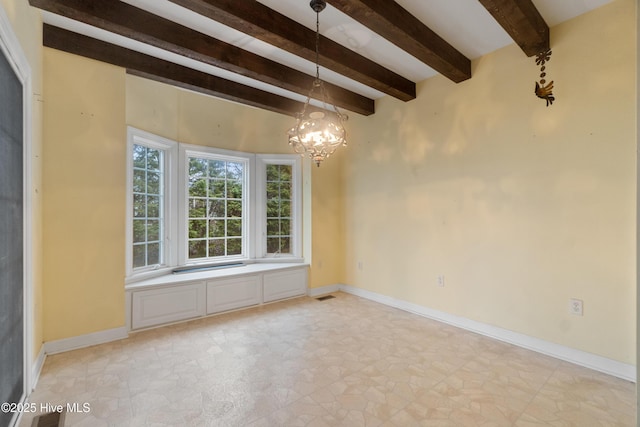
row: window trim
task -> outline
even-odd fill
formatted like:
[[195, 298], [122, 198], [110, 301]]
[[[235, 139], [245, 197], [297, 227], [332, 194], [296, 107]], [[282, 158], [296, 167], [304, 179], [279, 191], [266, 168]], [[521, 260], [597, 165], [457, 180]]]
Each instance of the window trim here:
[[[175, 241], [177, 233], [177, 220], [171, 210], [174, 205], [177, 192], [177, 181], [171, 178], [176, 174], [177, 166], [178, 142], [131, 127], [127, 127], [127, 154], [126, 189], [127, 193], [126, 214], [126, 230], [125, 234], [126, 246], [125, 254], [126, 260], [125, 265], [126, 277], [146, 277], [150, 273], [174, 267], [176, 261], [176, 247], [170, 243]], [[164, 151], [164, 180], [163, 184], [164, 190], [164, 207], [163, 211], [164, 221], [163, 253], [164, 258], [162, 263], [134, 269], [133, 264], [133, 162], [132, 154], [134, 145], [140, 145]]]

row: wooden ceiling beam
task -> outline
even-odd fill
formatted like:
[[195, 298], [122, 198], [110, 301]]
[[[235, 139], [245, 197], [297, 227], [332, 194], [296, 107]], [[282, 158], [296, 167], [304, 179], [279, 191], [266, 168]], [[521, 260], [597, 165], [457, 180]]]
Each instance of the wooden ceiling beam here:
[[[170, 1], [223, 24], [313, 62], [316, 61], [315, 47], [316, 36], [314, 31], [254, 0], [170, 0]], [[319, 46], [320, 57], [319, 61], [322, 66], [403, 101], [416, 99], [416, 87], [415, 83], [387, 69], [326, 37], [321, 36]], [[315, 13], [309, 8], [310, 14]]]
[[[244, 50], [120, 1], [68, 0], [29, 0], [32, 6], [130, 38], [174, 53], [278, 87], [307, 96], [315, 80], [315, 76], [311, 76], [276, 62]], [[324, 83], [336, 105], [350, 111], [365, 115], [373, 115], [375, 108], [374, 100], [332, 84]]]
[[427, 65], [456, 83], [469, 79], [471, 75], [471, 61], [393, 0], [326, 0], [329, 4], [380, 35], [389, 41]]
[[548, 26], [539, 12], [531, 0], [478, 0], [528, 56], [533, 56], [550, 48], [550, 32]]
[[302, 110], [304, 103], [281, 96], [273, 94], [170, 62], [63, 29], [44, 23], [43, 32], [43, 46], [56, 49], [125, 68], [128, 73], [220, 98], [263, 109], [292, 116]]

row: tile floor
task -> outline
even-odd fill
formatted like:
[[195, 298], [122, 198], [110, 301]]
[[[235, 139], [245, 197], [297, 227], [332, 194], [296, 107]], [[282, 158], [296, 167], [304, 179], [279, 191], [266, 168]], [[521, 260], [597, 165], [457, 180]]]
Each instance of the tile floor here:
[[[336, 293], [336, 298], [320, 302], [306, 297], [137, 333], [124, 340], [47, 357], [37, 388], [31, 397], [30, 402], [60, 404], [89, 404], [90, 412], [67, 414], [67, 425], [95, 427], [106, 426], [465, 426], [579, 426], [635, 426], [635, 384], [343, 293]], [[25, 415], [20, 426], [30, 426], [31, 418]]]

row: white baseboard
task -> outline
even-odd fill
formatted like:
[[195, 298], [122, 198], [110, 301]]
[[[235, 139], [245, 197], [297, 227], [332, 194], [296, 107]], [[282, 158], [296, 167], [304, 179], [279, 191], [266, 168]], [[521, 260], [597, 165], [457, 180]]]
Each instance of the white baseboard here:
[[118, 340], [123, 339], [128, 337], [127, 328], [124, 326], [121, 327], [73, 337], [47, 342], [43, 346], [45, 355], [54, 354], [82, 348]]
[[[307, 296], [316, 297], [334, 292], [341, 291], [438, 321], [540, 353], [611, 375], [636, 383], [636, 366], [624, 363], [601, 356], [501, 328], [425, 307], [363, 289], [343, 284], [336, 284], [321, 287], [308, 289]], [[47, 342], [42, 347], [33, 367], [33, 386], [35, 386], [44, 362], [46, 355], [58, 353], [127, 338], [128, 334], [126, 326], [70, 338]]]
[[337, 285], [328, 285], [320, 287], [314, 288], [308, 288], [307, 293], [308, 296], [314, 298], [319, 296], [328, 294], [334, 292], [336, 292], [340, 290], [340, 285], [335, 284]]
[[32, 366], [32, 374], [30, 379], [31, 381], [30, 388], [31, 386], [31, 391], [35, 390], [40, 375], [46, 358], [46, 355], [44, 345], [42, 345], [38, 354]]
[[636, 383], [636, 366], [624, 363], [580, 350], [547, 341], [480, 322], [425, 307], [348, 285], [339, 284], [334, 286], [344, 292], [432, 319], [495, 339], [534, 351], [598, 371]]

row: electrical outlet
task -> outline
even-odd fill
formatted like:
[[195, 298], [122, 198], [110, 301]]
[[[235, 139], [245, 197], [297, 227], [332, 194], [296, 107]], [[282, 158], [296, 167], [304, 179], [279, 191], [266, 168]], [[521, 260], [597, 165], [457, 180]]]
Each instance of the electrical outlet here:
[[582, 316], [583, 314], [583, 301], [579, 299], [571, 298], [569, 300], [569, 313], [573, 315]]
[[358, 270], [362, 271], [363, 269], [363, 263], [362, 261], [358, 261], [357, 265], [358, 269]]
[[445, 279], [444, 275], [439, 275], [437, 279], [437, 286], [440, 287], [444, 287], [445, 285]]

